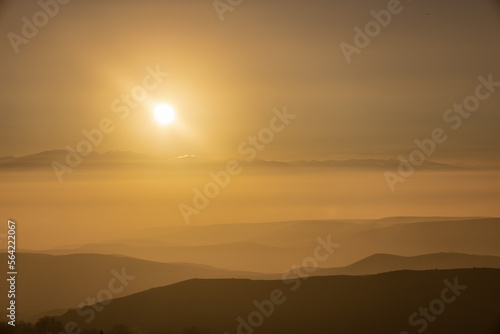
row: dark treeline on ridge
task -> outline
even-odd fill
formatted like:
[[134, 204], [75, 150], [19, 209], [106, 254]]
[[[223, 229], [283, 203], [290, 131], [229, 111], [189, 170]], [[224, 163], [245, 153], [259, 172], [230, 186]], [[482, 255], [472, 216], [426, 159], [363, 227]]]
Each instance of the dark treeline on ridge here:
[[[64, 324], [53, 317], [42, 317], [34, 324], [27, 322], [18, 322], [15, 327], [10, 325], [6, 322], [0, 322], [0, 333], [5, 334], [173, 334], [169, 329], [161, 332], [149, 333], [145, 333], [137, 329], [132, 329], [124, 325], [119, 324], [114, 326], [111, 330], [107, 331], [92, 329], [72, 329], [72, 331], [66, 331]], [[211, 331], [207, 329], [200, 329], [195, 326], [193, 326], [183, 329], [182, 334], [211, 334]]]

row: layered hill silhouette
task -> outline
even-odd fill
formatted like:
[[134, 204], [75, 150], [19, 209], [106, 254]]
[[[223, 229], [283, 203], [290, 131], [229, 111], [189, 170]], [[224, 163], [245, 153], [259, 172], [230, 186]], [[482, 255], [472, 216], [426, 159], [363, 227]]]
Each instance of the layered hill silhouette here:
[[[155, 287], [167, 285], [193, 278], [216, 278], [249, 277], [254, 273], [234, 272], [200, 265], [177, 263], [166, 264], [120, 256], [89, 254], [81, 254], [57, 256], [40, 254], [31, 254], [19, 253], [16, 258], [23, 273], [17, 276], [18, 291], [16, 298], [18, 305], [18, 317], [31, 319], [41, 313], [77, 307], [80, 303], [87, 303], [87, 298], [96, 298], [102, 289], [111, 291], [113, 298], [120, 297]], [[7, 280], [0, 280], [0, 287], [3, 291], [7, 291]], [[111, 279], [115, 283], [111, 285], [117, 289], [109, 288]], [[109, 298], [106, 292], [102, 298]], [[2, 300], [6, 300], [6, 293]]]
[[292, 265], [302, 266], [303, 259], [312, 255], [318, 244], [317, 238], [328, 239], [339, 246], [329, 258], [319, 264], [320, 268], [343, 267], [373, 255], [381, 253], [403, 256], [414, 256], [437, 253], [458, 253], [500, 256], [500, 218], [393, 218], [392, 219], [359, 221], [306, 221], [260, 224], [243, 224], [196, 226], [183, 226], [147, 229], [137, 232], [137, 237], [149, 240], [162, 240], [163, 243], [147, 245], [122, 241], [93, 244], [64, 249], [45, 250], [44, 253], [55, 254], [87, 253], [118, 254], [161, 262], [182, 262], [202, 264], [233, 270], [272, 273], [288, 271]]
[[[96, 299], [101, 289], [109, 289], [109, 282], [123, 273], [127, 276], [134, 276], [123, 290], [117, 293], [112, 293], [112, 298], [117, 298], [159, 286], [167, 285], [194, 278], [243, 278], [281, 280], [283, 273], [269, 274], [229, 271], [200, 265], [175, 263], [165, 264], [119, 256], [90, 254], [64, 255], [19, 254], [24, 274], [18, 278], [23, 287], [19, 292], [18, 298], [21, 318], [34, 321], [45, 315], [58, 315], [63, 313], [65, 309], [74, 308], [82, 303], [88, 303], [88, 297]], [[377, 254], [342, 268], [319, 268], [308, 275], [315, 276], [352, 275], [365, 275], [405, 269], [416, 270], [464, 268], [500, 268], [500, 257], [459, 254], [432, 254], [415, 257], [403, 257], [385, 254]], [[294, 278], [309, 272], [302, 270], [292, 272], [285, 277]], [[7, 288], [4, 282], [0, 282], [0, 288]]]
[[254, 271], [271, 273], [284, 271], [295, 261], [304, 257], [307, 253], [308, 249], [307, 245], [296, 247], [277, 247], [247, 242], [222, 244], [199, 246], [131, 246], [124, 244], [92, 244], [72, 249], [47, 251], [43, 253], [56, 254], [89, 253], [112, 254], [118, 254], [152, 261], [168, 263], [175, 262], [197, 263], [212, 266], [219, 266], [224, 269], [233, 270]]
[[404, 270], [419, 270], [473, 268], [491, 268], [500, 269], [500, 257], [450, 253], [437, 253], [411, 257], [407, 257], [388, 254], [376, 254], [345, 267], [333, 268], [319, 268], [311, 275], [316, 276], [351, 275], [365, 275]]
[[209, 329], [213, 333], [260, 333], [264, 334], [285, 333], [414, 333], [418, 331], [428, 333], [460, 333], [492, 334], [500, 332], [500, 290], [497, 285], [500, 280], [500, 269], [460, 269], [458, 270], [401, 271], [368, 276], [343, 276], [311, 277], [305, 280], [286, 281], [218, 280], [192, 280], [157, 288], [114, 300], [106, 305], [96, 305], [78, 311], [72, 310], [59, 318], [64, 323], [75, 322], [79, 327], [108, 330], [118, 323], [145, 333], [162, 332], [181, 333], [182, 329], [193, 326]]

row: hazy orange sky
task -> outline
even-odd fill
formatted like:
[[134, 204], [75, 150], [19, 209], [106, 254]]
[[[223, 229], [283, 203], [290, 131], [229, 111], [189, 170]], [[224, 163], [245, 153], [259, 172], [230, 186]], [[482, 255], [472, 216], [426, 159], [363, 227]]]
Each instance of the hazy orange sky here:
[[[23, 34], [23, 25], [41, 10], [37, 1], [1, 1], [0, 13], [0, 113], [0, 156], [18, 156], [75, 146], [85, 138], [81, 131], [97, 128], [103, 119], [110, 119], [115, 129], [94, 149], [98, 152], [129, 151], [167, 158], [168, 163], [155, 165], [127, 164], [136, 156], [125, 153], [124, 164], [89, 165], [65, 176], [60, 184], [50, 165], [60, 151], [34, 157], [37, 168], [23, 168], [26, 161], [0, 169], [0, 208], [6, 217], [21, 221], [22, 248], [35, 248], [133, 237], [138, 228], [186, 224], [178, 205], [192, 202], [194, 191], [212, 181], [208, 173], [222, 168], [228, 158], [245, 159], [238, 151], [239, 144], [268, 125], [275, 109], [286, 109], [297, 117], [258, 155], [259, 159], [278, 161], [297, 160], [394, 159], [415, 149], [414, 139], [426, 139], [436, 127], [445, 127], [448, 138], [429, 159], [437, 162], [480, 167], [463, 170], [454, 166], [421, 169], [392, 192], [384, 176], [384, 161], [366, 160], [360, 168], [292, 167], [257, 162], [234, 180], [192, 223], [196, 225], [278, 221], [303, 219], [378, 218], [390, 216], [500, 216], [498, 205], [500, 193], [498, 168], [481, 169], [490, 164], [499, 165], [500, 87], [495, 90], [455, 132], [442, 120], [445, 112], [477, 91], [480, 76], [500, 83], [500, 11], [493, 1], [445, 0], [401, 1], [389, 24], [348, 62], [340, 48], [341, 43], [355, 44], [355, 29], [375, 20], [371, 11], [380, 12], [398, 0], [370, 1], [292, 0], [249, 0], [224, 13], [222, 21], [211, 0], [188, 1], [74, 0], [59, 6], [59, 12], [25, 42], [12, 47], [12, 34]], [[114, 111], [122, 98], [144, 82], [144, 78], [155, 70], [163, 73], [156, 87], [147, 90], [147, 96], [123, 119]], [[152, 116], [156, 104], [168, 103], [176, 110], [177, 120], [163, 127]], [[195, 166], [177, 165], [171, 158], [195, 154]]]
[[[260, 157], [275, 160], [308, 159], [338, 159], [358, 157], [393, 158], [412, 149], [413, 139], [424, 137], [441, 124], [444, 111], [474, 92], [478, 76], [491, 74], [500, 82], [500, 24], [491, 1], [402, 1], [403, 11], [348, 65], [339, 47], [340, 42], [353, 43], [355, 26], [363, 26], [372, 19], [369, 11], [386, 9], [388, 1], [263, 1], [245, 1], [220, 20], [211, 1], [73, 1], [61, 6], [58, 14], [15, 54], [7, 36], [8, 32], [21, 33], [23, 15], [30, 17], [40, 9], [35, 1], [3, 1], [0, 11], [0, 26], [4, 36], [0, 42], [0, 156], [27, 154], [74, 145], [83, 138], [81, 130], [95, 128], [102, 118], [117, 120], [117, 128], [96, 151], [125, 150], [168, 156], [190, 154], [210, 158], [234, 157], [238, 143], [268, 123], [273, 107], [285, 106], [299, 117]], [[500, 93], [481, 104], [480, 108], [439, 150], [432, 160], [498, 161]], [[158, 66], [170, 74], [126, 120], [120, 122], [109, 106], [113, 101], [142, 81], [148, 66]], [[159, 102], [169, 102], [178, 112], [178, 123], [169, 127], [161, 127], [152, 120], [151, 106]]]

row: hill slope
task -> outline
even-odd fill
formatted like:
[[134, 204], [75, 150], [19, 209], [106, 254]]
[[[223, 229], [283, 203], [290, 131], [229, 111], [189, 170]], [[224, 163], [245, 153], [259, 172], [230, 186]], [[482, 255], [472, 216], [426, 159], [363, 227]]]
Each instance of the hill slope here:
[[450, 253], [437, 253], [411, 257], [407, 257], [387, 254], [376, 254], [345, 267], [331, 268], [319, 268], [314, 274], [314, 276], [351, 275], [361, 275], [376, 274], [386, 272], [402, 270], [417, 270], [448, 269], [471, 268], [491, 268], [500, 269], [500, 257]]
[[150, 245], [105, 243], [88, 245], [76, 248], [48, 250], [43, 252], [55, 254], [84, 253], [92, 252], [110, 254], [118, 254], [162, 262], [179, 262], [196, 263], [234, 270], [274, 273], [288, 271], [292, 265], [301, 265], [303, 259], [312, 255], [318, 243], [316, 239], [320, 237], [324, 240], [330, 236], [332, 241], [341, 245], [333, 255], [319, 265], [323, 267], [343, 267], [375, 254], [381, 253], [405, 256], [415, 256], [436, 253], [459, 253], [500, 256], [500, 218], [441, 219], [443, 220], [422, 218], [418, 221], [401, 218], [392, 220], [372, 221], [307, 221], [261, 224], [241, 224], [161, 228], [143, 231], [138, 237], [151, 240], [159, 240], [170, 244], [182, 239], [183, 245]]
[[[120, 297], [155, 287], [162, 286], [194, 278], [216, 278], [251, 277], [252, 273], [235, 272], [203, 266], [188, 264], [172, 264], [160, 263], [119, 256], [88, 254], [82, 254], [58, 256], [39, 254], [29, 254], [19, 253], [17, 257], [19, 272], [17, 279], [18, 291], [16, 297], [18, 305], [18, 316], [26, 318], [33, 314], [58, 309], [65, 309], [77, 307], [80, 303], [87, 303], [88, 299], [96, 299], [98, 295], [105, 299], [109, 298], [109, 290], [113, 298]], [[7, 291], [7, 280], [0, 280], [0, 287], [1, 291]], [[6, 294], [0, 299], [5, 302]]]
[[[210, 329], [212, 333], [300, 334], [341, 333], [345, 334], [414, 332], [418, 329], [422, 330], [425, 323], [425, 333], [457, 333], [493, 334], [500, 332], [500, 286], [500, 269], [462, 269], [438, 271], [401, 271], [369, 276], [347, 276], [313, 277], [301, 281], [300, 286], [295, 286], [297, 282], [236, 280], [191, 280], [165, 287], [157, 288], [126, 297], [117, 299], [106, 305], [97, 313], [88, 307], [78, 312], [72, 310], [59, 319], [64, 322], [74, 321], [81, 327], [109, 330], [114, 324], [122, 324], [146, 332], [163, 332], [180, 333], [183, 328], [194, 326]], [[417, 313], [420, 307], [430, 307], [437, 315], [430, 314], [429, 321]], [[261, 302], [274, 298], [276, 303], [271, 307], [267, 301], [264, 309]], [[236, 329], [243, 321], [245, 329]], [[408, 320], [413, 315], [413, 326]], [[91, 314], [95, 317], [87, 324]], [[449, 286], [455, 286], [453, 293]]]

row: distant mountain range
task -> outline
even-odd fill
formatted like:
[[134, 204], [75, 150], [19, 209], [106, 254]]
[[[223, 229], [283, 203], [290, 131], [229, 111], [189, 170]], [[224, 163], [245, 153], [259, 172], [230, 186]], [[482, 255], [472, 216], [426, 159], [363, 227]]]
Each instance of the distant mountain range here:
[[378, 220], [358, 220], [305, 221], [259, 224], [238, 224], [199, 226], [175, 226], [159, 228], [143, 229], [136, 232], [136, 237], [145, 240], [157, 240], [157, 242], [116, 240], [111, 242], [82, 245], [39, 251], [48, 254], [63, 254], [86, 253], [117, 254], [160, 262], [174, 262], [195, 263], [233, 270], [269, 273], [284, 272], [290, 269], [292, 265], [300, 266], [305, 258], [312, 256], [318, 244], [317, 238], [329, 239], [340, 245], [331, 256], [319, 264], [320, 267], [343, 267], [378, 253], [390, 254], [402, 256], [414, 256], [437, 253], [458, 253], [500, 256], [500, 218], [413, 218], [409, 217]]
[[[401, 271], [368, 276], [342, 276], [314, 277], [298, 281], [256, 281], [235, 279], [217, 280], [191, 280], [164, 287], [157, 288], [114, 300], [107, 305], [98, 305], [67, 313], [59, 319], [64, 323], [74, 322], [80, 327], [108, 331], [116, 324], [122, 324], [145, 333], [180, 333], [186, 328], [195, 327], [207, 330], [200, 333], [252, 333], [267, 334], [340, 333], [344, 334], [373, 333], [414, 333], [418, 331], [430, 334], [454, 333], [500, 334], [500, 288], [500, 269], [460, 269], [458, 270]], [[422, 311], [423, 307], [427, 313], [427, 319]]]
[[[123, 151], [114, 151], [101, 154], [94, 151], [82, 158], [82, 166], [91, 166], [96, 165], [103, 166], [107, 165], [116, 166], [124, 165], [125, 166], [156, 165], [164, 168], [170, 166], [171, 168], [184, 167], [208, 166], [212, 165], [217, 166], [225, 163], [227, 161], [202, 159], [190, 156], [175, 158], [159, 158], [131, 152]], [[240, 160], [241, 165], [247, 166], [273, 168], [310, 168], [361, 169], [392, 170], [398, 168], [400, 161], [395, 159], [360, 159], [338, 160], [301, 160], [285, 162], [277, 161], [269, 161], [257, 159], [251, 162]], [[16, 157], [12, 156], [0, 157], [0, 168], [43, 167], [51, 167], [52, 162], [56, 161], [64, 164], [68, 153], [66, 150], [52, 150], [29, 155]], [[426, 161], [419, 169], [464, 169], [466, 167], [429, 161]]]

